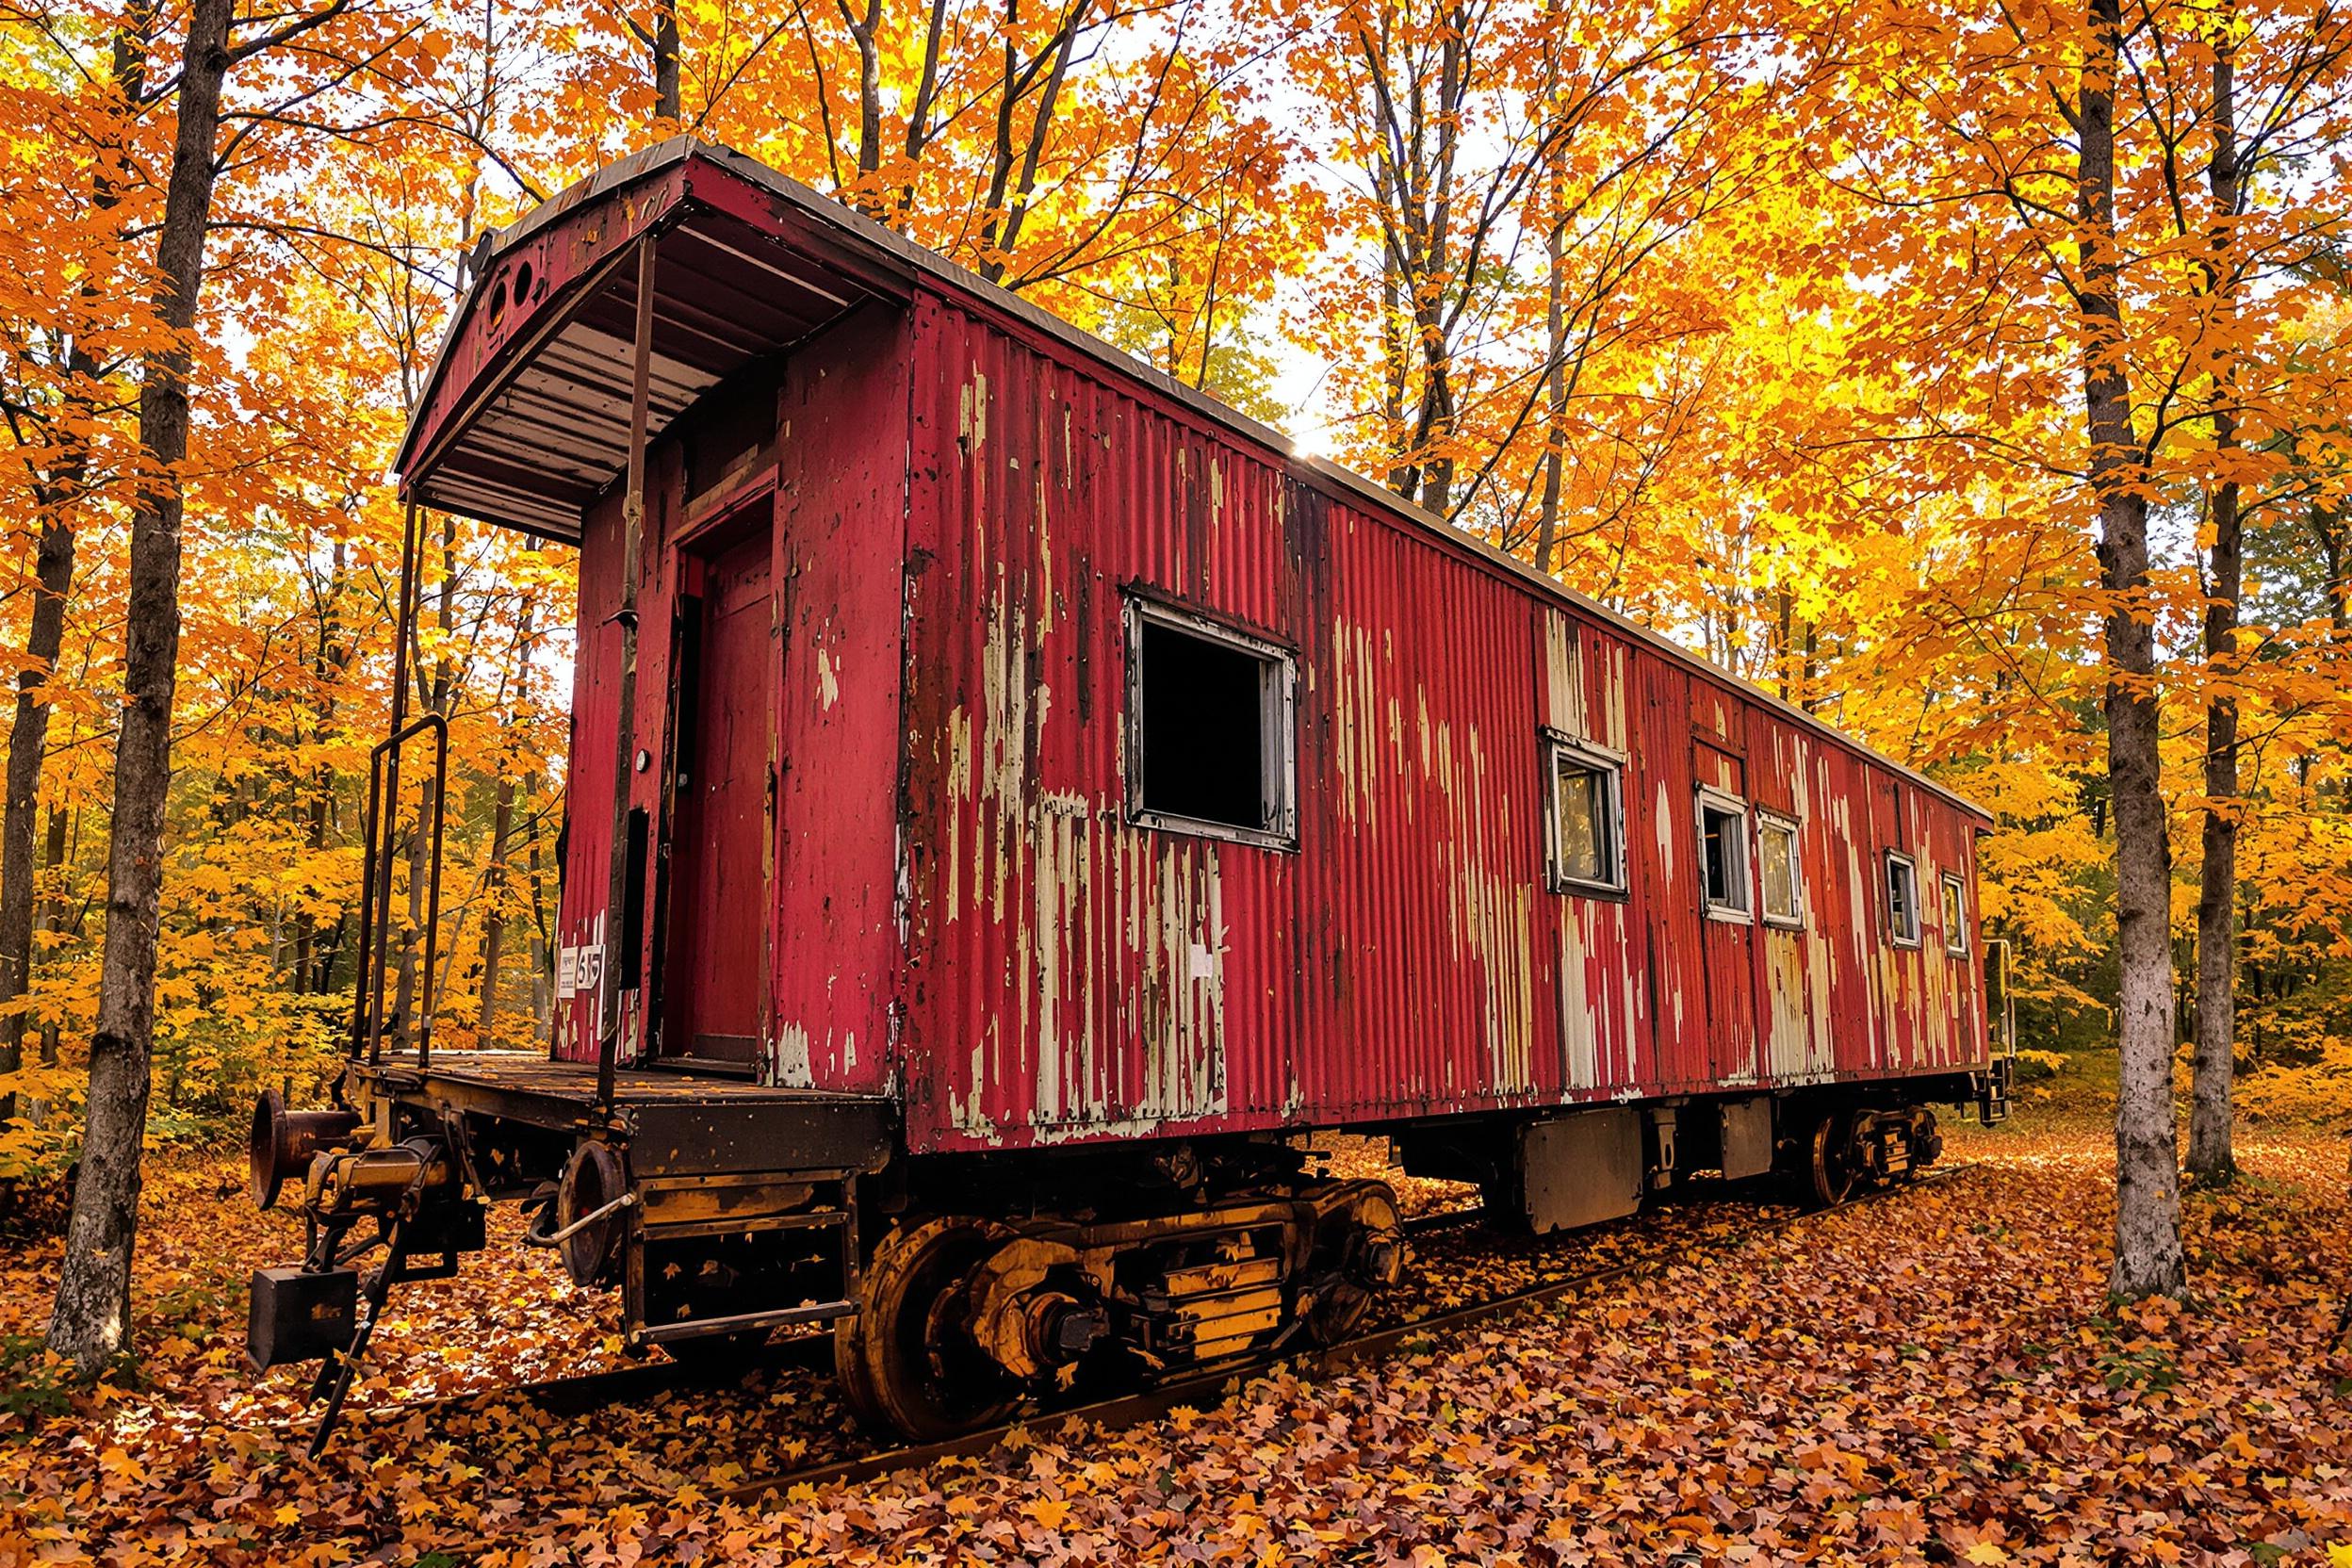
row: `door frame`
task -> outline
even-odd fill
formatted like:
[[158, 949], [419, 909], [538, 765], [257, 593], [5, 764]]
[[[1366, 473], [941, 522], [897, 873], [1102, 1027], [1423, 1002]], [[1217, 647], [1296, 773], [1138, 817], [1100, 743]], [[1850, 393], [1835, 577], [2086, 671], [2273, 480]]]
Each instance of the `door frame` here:
[[[703, 1059], [670, 1048], [666, 1034], [673, 907], [673, 853], [677, 825], [680, 747], [693, 742], [680, 728], [689, 674], [699, 684], [703, 669], [686, 670], [688, 604], [697, 619], [708, 612], [702, 579], [711, 561], [757, 537], [763, 518], [769, 548], [771, 629], [776, 617], [776, 536], [780, 523], [776, 469], [772, 466], [683, 527], [664, 547], [670, 625], [658, 820], [652, 856], [653, 898], [644, 1065], [670, 1070], [759, 1077], [773, 1048], [771, 921], [763, 910], [760, 922], [758, 1054], [752, 1063], [737, 1064]], [[761, 832], [764, 885], [773, 898], [776, 745], [776, 700], [780, 685], [780, 669], [771, 668], [765, 702], [768, 785], [763, 797]], [[699, 693], [693, 703], [699, 716]]]

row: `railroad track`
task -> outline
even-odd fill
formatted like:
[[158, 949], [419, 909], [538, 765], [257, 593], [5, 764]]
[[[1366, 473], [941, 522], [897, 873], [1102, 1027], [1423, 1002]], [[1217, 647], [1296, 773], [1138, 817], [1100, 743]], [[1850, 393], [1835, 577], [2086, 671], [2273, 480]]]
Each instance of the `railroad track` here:
[[[1034, 1435], [1129, 1427], [1184, 1406], [1218, 1403], [1236, 1384], [1283, 1367], [1323, 1374], [1387, 1354], [1409, 1341], [1449, 1333], [1601, 1285], [1658, 1271], [1672, 1260], [1653, 1256], [1547, 1281], [1475, 1304], [1379, 1328], [1332, 1346], [1271, 1353], [1233, 1362], [1140, 1391], [1066, 1409], [1034, 1413], [953, 1439], [833, 1460], [723, 1489], [716, 1494], [729, 1501], [747, 1503], [806, 1488], [853, 1483], [988, 1452], [1020, 1429]], [[1918, 1176], [1899, 1185], [1855, 1194], [1830, 1208], [1772, 1216], [1722, 1239], [1724, 1247], [1742, 1245], [1813, 1218], [1951, 1180], [1981, 1167], [1971, 1160]], [[1463, 1223], [1478, 1210], [1422, 1217], [1408, 1229], [1432, 1230]]]
[[[736, 1387], [743, 1381], [746, 1370], [740, 1361], [709, 1365], [664, 1359], [587, 1373], [576, 1373], [514, 1384], [503, 1384], [350, 1410], [344, 1419], [359, 1427], [380, 1426], [495, 1402], [527, 1403], [558, 1415], [582, 1415], [605, 1407], [702, 1387]], [[770, 1342], [751, 1357], [753, 1370], [802, 1369], [831, 1372], [833, 1337], [828, 1331], [800, 1332]], [[1403, 1222], [1408, 1233], [1417, 1234], [1467, 1227], [1480, 1219], [1482, 1209], [1473, 1206], [1411, 1217]], [[283, 1424], [289, 1437], [307, 1424], [297, 1422]]]
[[[1663, 1266], [1665, 1259], [1643, 1258], [1547, 1280], [1475, 1303], [1380, 1327], [1331, 1347], [1283, 1350], [1236, 1361], [1135, 1392], [1054, 1411], [1034, 1413], [956, 1439], [830, 1459], [808, 1467], [727, 1487], [717, 1494], [733, 1501], [749, 1501], [799, 1487], [849, 1483], [991, 1450], [1018, 1428], [1035, 1433], [1133, 1425], [1184, 1405], [1217, 1402], [1231, 1385], [1287, 1365], [1323, 1373], [1386, 1354], [1410, 1340], [1452, 1331]], [[735, 1388], [743, 1381], [745, 1369], [740, 1362], [710, 1364], [661, 1360], [614, 1368], [353, 1409], [345, 1418], [357, 1427], [377, 1427], [492, 1403], [527, 1403], [557, 1415], [580, 1415], [606, 1407], [698, 1388]], [[1855, 1195], [1831, 1209], [1765, 1217], [1722, 1239], [1723, 1245], [1739, 1245], [1813, 1217], [1961, 1175], [1979, 1161], [1939, 1168], [1903, 1185]], [[797, 1369], [831, 1373], [833, 1337], [822, 1330], [776, 1340], [756, 1354], [752, 1370]], [[1402, 1224], [1409, 1234], [1426, 1234], [1474, 1226], [1484, 1212], [1476, 1205], [1407, 1217]], [[305, 1424], [287, 1423], [289, 1437]]]

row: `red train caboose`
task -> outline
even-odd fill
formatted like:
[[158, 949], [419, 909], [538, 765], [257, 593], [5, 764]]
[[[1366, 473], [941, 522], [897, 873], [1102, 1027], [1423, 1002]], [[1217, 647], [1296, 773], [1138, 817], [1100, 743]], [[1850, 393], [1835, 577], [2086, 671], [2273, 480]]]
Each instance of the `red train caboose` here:
[[[311, 1260], [256, 1288], [256, 1360], [316, 1356], [350, 1334], [358, 1287], [343, 1237], [373, 1217], [393, 1253], [373, 1289], [478, 1247], [483, 1200], [523, 1199], [579, 1280], [621, 1283], [632, 1338], [685, 1351], [794, 1322], [832, 1320], [846, 1396], [867, 1419], [923, 1436], [975, 1423], [1077, 1360], [1118, 1355], [1179, 1365], [1350, 1324], [1401, 1264], [1391, 1193], [1315, 1174], [1301, 1135], [1335, 1127], [1387, 1134], [1410, 1169], [1483, 1183], [1492, 1206], [1544, 1230], [1622, 1216], [1680, 1172], [1800, 1173], [1824, 1198], [1935, 1157], [1934, 1102], [2001, 1102], [1974, 919], [1977, 808], [1354, 476], [743, 156], [682, 139], [612, 165], [488, 241], [400, 463], [411, 502], [580, 543], [580, 628], [554, 1037], [547, 1055], [440, 1054], [386, 1034], [380, 965], [365, 980], [340, 1110], [256, 1118], [262, 1185], [310, 1155]], [[380, 955], [384, 854], [370, 854], [370, 941]]]

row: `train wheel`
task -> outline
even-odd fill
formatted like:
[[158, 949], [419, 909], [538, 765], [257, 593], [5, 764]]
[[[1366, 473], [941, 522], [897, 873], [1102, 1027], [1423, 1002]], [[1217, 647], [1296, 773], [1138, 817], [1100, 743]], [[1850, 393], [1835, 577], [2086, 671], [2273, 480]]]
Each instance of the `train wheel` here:
[[1402, 1276], [1404, 1249], [1395, 1193], [1384, 1182], [1351, 1182], [1321, 1201], [1328, 1204], [1317, 1222], [1309, 1276], [1317, 1282], [1315, 1299], [1305, 1317], [1305, 1331], [1316, 1344], [1331, 1345], [1342, 1340], [1359, 1325], [1379, 1297]]
[[878, 1246], [864, 1274], [858, 1312], [837, 1326], [834, 1357], [842, 1395], [852, 1413], [868, 1427], [923, 1442], [938, 1441], [994, 1423], [1012, 1410], [1020, 1386], [971, 1336], [969, 1286], [980, 1266], [1007, 1238], [1001, 1227], [951, 1216], [896, 1233]]
[[1826, 1114], [1815, 1123], [1807, 1146], [1807, 1162], [1801, 1175], [1803, 1196], [1813, 1204], [1826, 1209], [1844, 1200], [1853, 1189], [1856, 1177], [1856, 1163], [1854, 1157], [1852, 1119], [1842, 1113]]

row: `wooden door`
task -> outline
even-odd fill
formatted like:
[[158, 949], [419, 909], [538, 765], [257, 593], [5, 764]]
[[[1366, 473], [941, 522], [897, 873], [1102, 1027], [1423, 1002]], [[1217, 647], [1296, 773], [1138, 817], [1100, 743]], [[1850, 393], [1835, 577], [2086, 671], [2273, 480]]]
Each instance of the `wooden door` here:
[[674, 813], [670, 852], [670, 928], [663, 988], [662, 1056], [675, 1061], [756, 1068], [761, 1057], [770, 901], [768, 831], [773, 797], [773, 721], [777, 661], [770, 534], [765, 527], [689, 565], [701, 592], [681, 608]]

